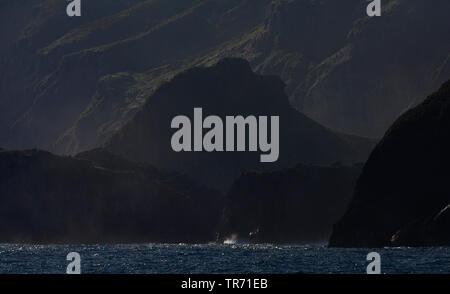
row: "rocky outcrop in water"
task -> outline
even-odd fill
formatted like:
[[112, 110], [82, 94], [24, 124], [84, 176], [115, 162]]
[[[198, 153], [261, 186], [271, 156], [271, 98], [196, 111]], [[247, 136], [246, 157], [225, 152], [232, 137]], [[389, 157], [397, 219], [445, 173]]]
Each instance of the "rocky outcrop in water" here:
[[372, 247], [395, 246], [434, 246], [449, 245], [449, 227], [448, 207], [450, 200], [448, 192], [450, 157], [450, 80], [436, 92], [430, 96], [419, 106], [407, 112], [398, 119], [375, 149], [366, 164], [356, 187], [354, 197], [345, 215], [336, 225], [330, 241], [330, 247]]
[[250, 172], [243, 174], [233, 185], [227, 196], [219, 238], [220, 241], [232, 240], [244, 242], [265, 243], [326, 243], [331, 233], [333, 224], [343, 215], [351, 198], [355, 182], [360, 173], [360, 167], [347, 167], [338, 165], [326, 167], [298, 165], [296, 167], [273, 172], [262, 173]]

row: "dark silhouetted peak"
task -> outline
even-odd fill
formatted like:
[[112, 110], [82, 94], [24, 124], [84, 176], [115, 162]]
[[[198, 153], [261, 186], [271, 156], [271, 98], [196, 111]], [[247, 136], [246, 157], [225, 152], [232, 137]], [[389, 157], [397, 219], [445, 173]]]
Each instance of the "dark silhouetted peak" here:
[[[284, 84], [278, 77], [254, 74], [245, 59], [223, 59], [213, 66], [192, 68], [176, 76], [169, 82], [162, 85], [148, 100], [144, 107], [133, 119], [108, 141], [105, 149], [135, 161], [145, 161], [157, 167], [184, 173], [205, 184], [225, 190], [243, 172], [249, 170], [270, 170], [292, 166], [296, 161], [308, 164], [326, 164], [336, 161], [345, 163], [364, 162], [374, 143], [369, 140], [335, 133], [311, 120], [294, 109], [289, 103], [288, 98], [284, 91]], [[261, 163], [260, 158], [262, 152], [173, 152], [170, 139], [176, 130], [171, 128], [171, 121], [178, 115], [188, 116], [193, 124], [194, 108], [202, 108], [203, 119], [211, 115], [218, 116], [225, 122], [227, 116], [267, 116], [269, 123], [272, 116], [278, 116], [280, 121], [279, 132], [279, 157], [277, 161], [269, 163]], [[250, 142], [247, 134], [246, 143]]]
[[450, 156], [450, 82], [446, 82], [439, 90], [430, 96], [421, 104], [415, 108], [408, 111], [397, 120], [389, 130], [373, 152], [365, 166], [356, 188], [354, 198], [346, 214], [336, 227], [330, 242], [332, 246], [349, 246], [353, 247], [366, 246], [370, 247], [396, 245], [400, 244], [406, 246], [435, 245], [442, 245], [444, 239], [449, 246], [448, 232], [450, 228], [435, 224], [436, 220], [429, 222], [440, 211], [450, 203], [448, 191]]
[[240, 58], [224, 58], [216, 64], [216, 69], [224, 74], [241, 75], [252, 74], [253, 72], [249, 63], [247, 60]]

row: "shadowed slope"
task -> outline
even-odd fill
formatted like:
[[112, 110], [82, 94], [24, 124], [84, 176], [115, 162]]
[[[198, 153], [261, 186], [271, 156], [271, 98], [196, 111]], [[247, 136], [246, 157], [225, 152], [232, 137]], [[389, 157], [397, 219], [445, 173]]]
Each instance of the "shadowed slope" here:
[[[337, 161], [348, 163], [360, 162], [365, 160], [373, 145], [372, 141], [360, 138], [337, 134], [311, 120], [291, 107], [284, 91], [284, 84], [279, 78], [272, 76], [260, 76], [253, 73], [248, 63], [241, 59], [225, 59], [214, 66], [206, 68], [194, 68], [179, 75], [159, 88], [133, 120], [107, 142], [107, 149], [113, 152], [137, 161], [145, 161], [159, 167], [184, 173], [210, 186], [225, 189], [243, 172], [254, 169], [265, 170], [290, 166], [296, 162], [325, 164]], [[203, 118], [209, 115], [218, 115], [224, 122], [226, 116], [280, 116], [280, 155], [278, 161], [271, 163], [260, 163], [260, 152], [173, 152], [171, 145], [171, 138], [175, 131], [171, 126], [172, 119], [179, 115], [187, 115], [193, 121], [193, 110], [197, 107], [203, 108]], [[248, 131], [246, 141], [248, 143]]]
[[81, 154], [77, 158], [67, 157], [59, 157], [43, 151], [33, 150], [29, 151], [0, 151], [0, 243], [31, 243], [35, 244], [62, 243], [72, 244], [101, 243], [167, 242], [206, 242], [214, 240], [222, 204], [222, 196], [217, 192], [197, 186], [181, 176], [160, 172], [148, 165], [137, 164], [107, 153], [102, 150], [95, 150]]
[[449, 245], [448, 232], [448, 214], [444, 208], [449, 204], [448, 183], [450, 179], [449, 167], [450, 163], [450, 80], [420, 105], [401, 116], [388, 131], [371, 155], [358, 182], [353, 199], [346, 214], [338, 223], [330, 240], [330, 245], [336, 247], [377, 247], [395, 245], [413, 246], [426, 245]]

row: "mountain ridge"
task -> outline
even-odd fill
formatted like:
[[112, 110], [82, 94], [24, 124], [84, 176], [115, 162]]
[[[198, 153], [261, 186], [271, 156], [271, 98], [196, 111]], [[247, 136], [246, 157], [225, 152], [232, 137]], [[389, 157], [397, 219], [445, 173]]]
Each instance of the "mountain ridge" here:
[[[30, 6], [22, 7], [22, 2], [4, 3], [3, 16], [4, 27], [12, 27], [10, 31], [0, 31], [0, 39], [5, 45], [0, 63], [4, 69], [0, 74], [0, 103], [5, 110], [0, 113], [0, 145], [13, 149], [38, 147], [62, 154], [73, 154], [100, 146], [104, 140], [127, 123], [161, 84], [190, 67], [211, 65], [226, 57], [239, 57], [249, 60], [254, 70], [259, 74], [280, 76], [287, 86], [286, 90], [292, 105], [306, 115], [333, 130], [368, 137], [380, 138], [396, 117], [415, 104], [450, 75], [449, 61], [450, 44], [439, 36], [445, 35], [448, 18], [442, 15], [447, 9], [448, 1], [439, 0], [432, 3], [419, 0], [406, 1], [392, 0], [383, 4], [383, 17], [370, 19], [365, 14], [366, 1], [355, 0], [338, 3], [334, 1], [290, 1], [268, 0], [222, 1], [178, 1], [144, 0], [97, 1], [85, 4], [83, 18], [70, 19], [66, 16], [63, 3], [52, 0], [33, 0]], [[120, 95], [103, 88], [101, 80], [124, 72], [134, 78], [130, 84], [121, 84]], [[13, 25], [10, 15], [18, 21]], [[420, 36], [422, 43], [415, 42]], [[30, 131], [36, 126], [39, 131]]]

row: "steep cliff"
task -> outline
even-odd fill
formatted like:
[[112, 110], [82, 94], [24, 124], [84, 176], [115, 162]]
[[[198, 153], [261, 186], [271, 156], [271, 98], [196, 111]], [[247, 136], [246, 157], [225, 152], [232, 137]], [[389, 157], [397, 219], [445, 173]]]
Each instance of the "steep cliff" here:
[[450, 154], [450, 80], [436, 92], [430, 96], [420, 105], [401, 116], [389, 130], [370, 156], [358, 181], [353, 199], [346, 214], [336, 225], [329, 246], [340, 247], [376, 247], [401, 245], [408, 246], [431, 245], [449, 245], [448, 206], [450, 200], [448, 190]]

